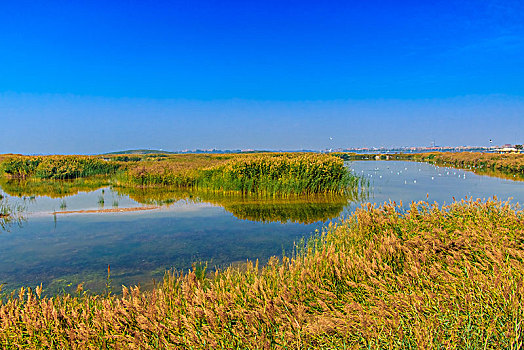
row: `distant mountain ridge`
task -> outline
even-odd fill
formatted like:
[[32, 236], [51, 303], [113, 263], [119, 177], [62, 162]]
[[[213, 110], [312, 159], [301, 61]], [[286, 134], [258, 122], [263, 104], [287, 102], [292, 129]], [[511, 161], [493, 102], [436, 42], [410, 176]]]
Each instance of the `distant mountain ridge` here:
[[[158, 150], [146, 149], [137, 149], [133, 150], [128, 150], [103, 153], [99, 155], [136, 155], [159, 154], [176, 154], [199, 153], [213, 153], [217, 154], [238, 153], [253, 153], [276, 152], [298, 152], [296, 151], [273, 151], [263, 150], [243, 149], [227, 150], [209, 149], [205, 150], [199, 149], [194, 150], [172, 151]], [[300, 152], [316, 152], [309, 150], [297, 151]]]
[[128, 150], [111, 152], [105, 153], [100, 154], [103, 155], [111, 155], [134, 154], [138, 155], [155, 154], [175, 154], [179, 152], [174, 152], [161, 150], [141, 149], [136, 149], [134, 150]]

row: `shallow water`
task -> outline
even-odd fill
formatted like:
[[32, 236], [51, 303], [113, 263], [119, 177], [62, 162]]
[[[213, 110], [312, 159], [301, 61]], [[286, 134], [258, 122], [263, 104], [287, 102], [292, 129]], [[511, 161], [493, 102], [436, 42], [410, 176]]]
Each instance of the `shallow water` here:
[[512, 202], [524, 203], [524, 182], [518, 181], [513, 181], [501, 178], [479, 175], [469, 171], [452, 168], [440, 167], [425, 163], [398, 161], [355, 161], [347, 164], [357, 175], [364, 175], [370, 182], [370, 201], [381, 203], [391, 200], [398, 201], [402, 200], [404, 204], [414, 201], [426, 200], [443, 204], [453, 202], [453, 197], [458, 200], [468, 197], [487, 199], [495, 196], [502, 201], [512, 198]]
[[[107, 287], [107, 265], [111, 266], [110, 282], [116, 293], [122, 284], [133, 285], [140, 283], [144, 288], [152, 287], [153, 280], [160, 281], [165, 271], [172, 268], [187, 270], [194, 261], [205, 261], [211, 269], [258, 259], [262, 264], [271, 256], [291, 252], [295, 242], [321, 229], [327, 221], [348, 214], [361, 204], [357, 199], [347, 202], [338, 198], [309, 198], [306, 203], [298, 199], [274, 200], [259, 200], [223, 196], [203, 195], [186, 200], [187, 193], [173, 192], [127, 193], [121, 190], [105, 187], [68, 196], [33, 196], [30, 192], [9, 187], [10, 194], [2, 192], [10, 203], [21, 203], [25, 205], [27, 219], [21, 227], [12, 226], [9, 232], [0, 233], [0, 283], [5, 283], [4, 290], [11, 290], [20, 286], [35, 286], [41, 282], [48, 294], [74, 290], [78, 283], [85, 282], [84, 288], [94, 292], [103, 292]], [[436, 201], [442, 204], [466, 197], [489, 198], [495, 195], [504, 201], [512, 196], [514, 202], [524, 202], [524, 183], [477, 175], [466, 171], [420, 163], [397, 161], [355, 161], [347, 164], [355, 173], [368, 179], [370, 184], [368, 201], [379, 203], [391, 200], [405, 203], [422, 200]], [[111, 208], [118, 203], [118, 208], [125, 208], [170, 203], [156, 210], [120, 213], [113, 213], [53, 215], [55, 211]]]

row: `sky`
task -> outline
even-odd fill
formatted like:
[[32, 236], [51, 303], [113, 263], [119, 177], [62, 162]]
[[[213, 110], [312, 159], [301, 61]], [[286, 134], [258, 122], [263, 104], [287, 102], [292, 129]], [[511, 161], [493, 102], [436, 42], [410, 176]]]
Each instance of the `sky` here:
[[524, 2], [515, 0], [409, 1], [92, 1], [20, 1], [2, 2], [0, 14], [0, 153], [49, 154], [94, 153], [143, 148], [171, 150], [199, 149], [317, 149], [355, 147], [427, 146], [434, 142], [444, 146], [478, 145], [524, 143]]

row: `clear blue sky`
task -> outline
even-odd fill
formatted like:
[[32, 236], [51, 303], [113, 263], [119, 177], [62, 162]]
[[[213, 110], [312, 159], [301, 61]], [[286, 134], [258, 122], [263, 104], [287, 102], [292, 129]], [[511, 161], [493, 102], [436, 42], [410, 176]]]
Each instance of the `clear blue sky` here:
[[200, 148], [316, 149], [339, 147], [429, 145], [433, 140], [442, 145], [486, 145], [491, 138], [497, 143], [524, 143], [524, 2], [515, 0], [501, 1], [372, 1], [224, 1], [155, 1], [15, 1], [2, 3], [0, 15], [0, 153], [94, 153], [131, 148], [162, 148], [168, 150]]

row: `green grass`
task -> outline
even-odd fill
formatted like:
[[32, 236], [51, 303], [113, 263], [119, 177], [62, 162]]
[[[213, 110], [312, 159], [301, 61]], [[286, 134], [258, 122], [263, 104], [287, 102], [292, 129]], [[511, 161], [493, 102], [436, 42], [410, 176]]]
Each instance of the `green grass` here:
[[[120, 175], [117, 179], [117, 184], [141, 186], [165, 186], [250, 194], [278, 195], [324, 193], [343, 193], [348, 190], [359, 186], [361, 180], [351, 174], [340, 159], [326, 155], [307, 153], [267, 153], [263, 154], [212, 155], [173, 156], [165, 161], [141, 164], [131, 168], [124, 174]], [[191, 162], [191, 158], [198, 162], [198, 166]]]
[[358, 178], [354, 177], [342, 163], [335, 158], [318, 154], [309, 154], [287, 155], [258, 155], [253, 157], [236, 159], [226, 164], [203, 172], [197, 182], [197, 187], [201, 187], [226, 191], [235, 191], [243, 193], [290, 194], [333, 193], [344, 193], [350, 188], [358, 187]]
[[148, 186], [165, 186], [205, 190], [274, 196], [279, 195], [323, 193], [343, 193], [361, 185], [361, 179], [351, 174], [340, 159], [327, 155], [311, 153], [256, 153], [254, 154], [231, 154], [225, 155], [203, 154], [175, 155], [149, 155], [143, 156], [121, 155], [103, 158], [84, 156], [5, 156], [0, 166], [0, 170], [8, 180], [57, 180], [86, 178], [96, 176], [105, 176], [111, 183], [121, 186], [141, 187]]
[[114, 174], [122, 165], [117, 162], [108, 162], [93, 156], [12, 156], [3, 160], [0, 167], [2, 172], [11, 178], [22, 179], [29, 177], [41, 179], [71, 179], [99, 175], [105, 175]]
[[5, 348], [173, 348], [196, 349], [236, 348], [249, 349], [271, 348], [284, 349], [383, 349], [430, 348], [481, 349], [522, 349], [524, 336], [524, 216], [522, 210], [500, 202], [462, 201], [443, 207], [422, 202], [412, 205], [408, 211], [390, 203], [379, 208], [367, 204], [345, 221], [328, 226], [323, 233], [299, 242], [292, 257], [272, 258], [264, 267], [250, 262], [241, 268], [230, 268], [206, 278], [205, 264], [196, 264], [193, 271], [182, 275], [174, 272], [166, 274], [163, 284], [149, 292], [143, 292], [137, 287], [123, 289], [122, 296], [108, 295], [91, 296], [80, 290], [77, 296], [65, 295], [52, 298], [43, 297], [41, 287], [34, 290], [24, 289], [3, 300], [0, 309], [0, 344]]

